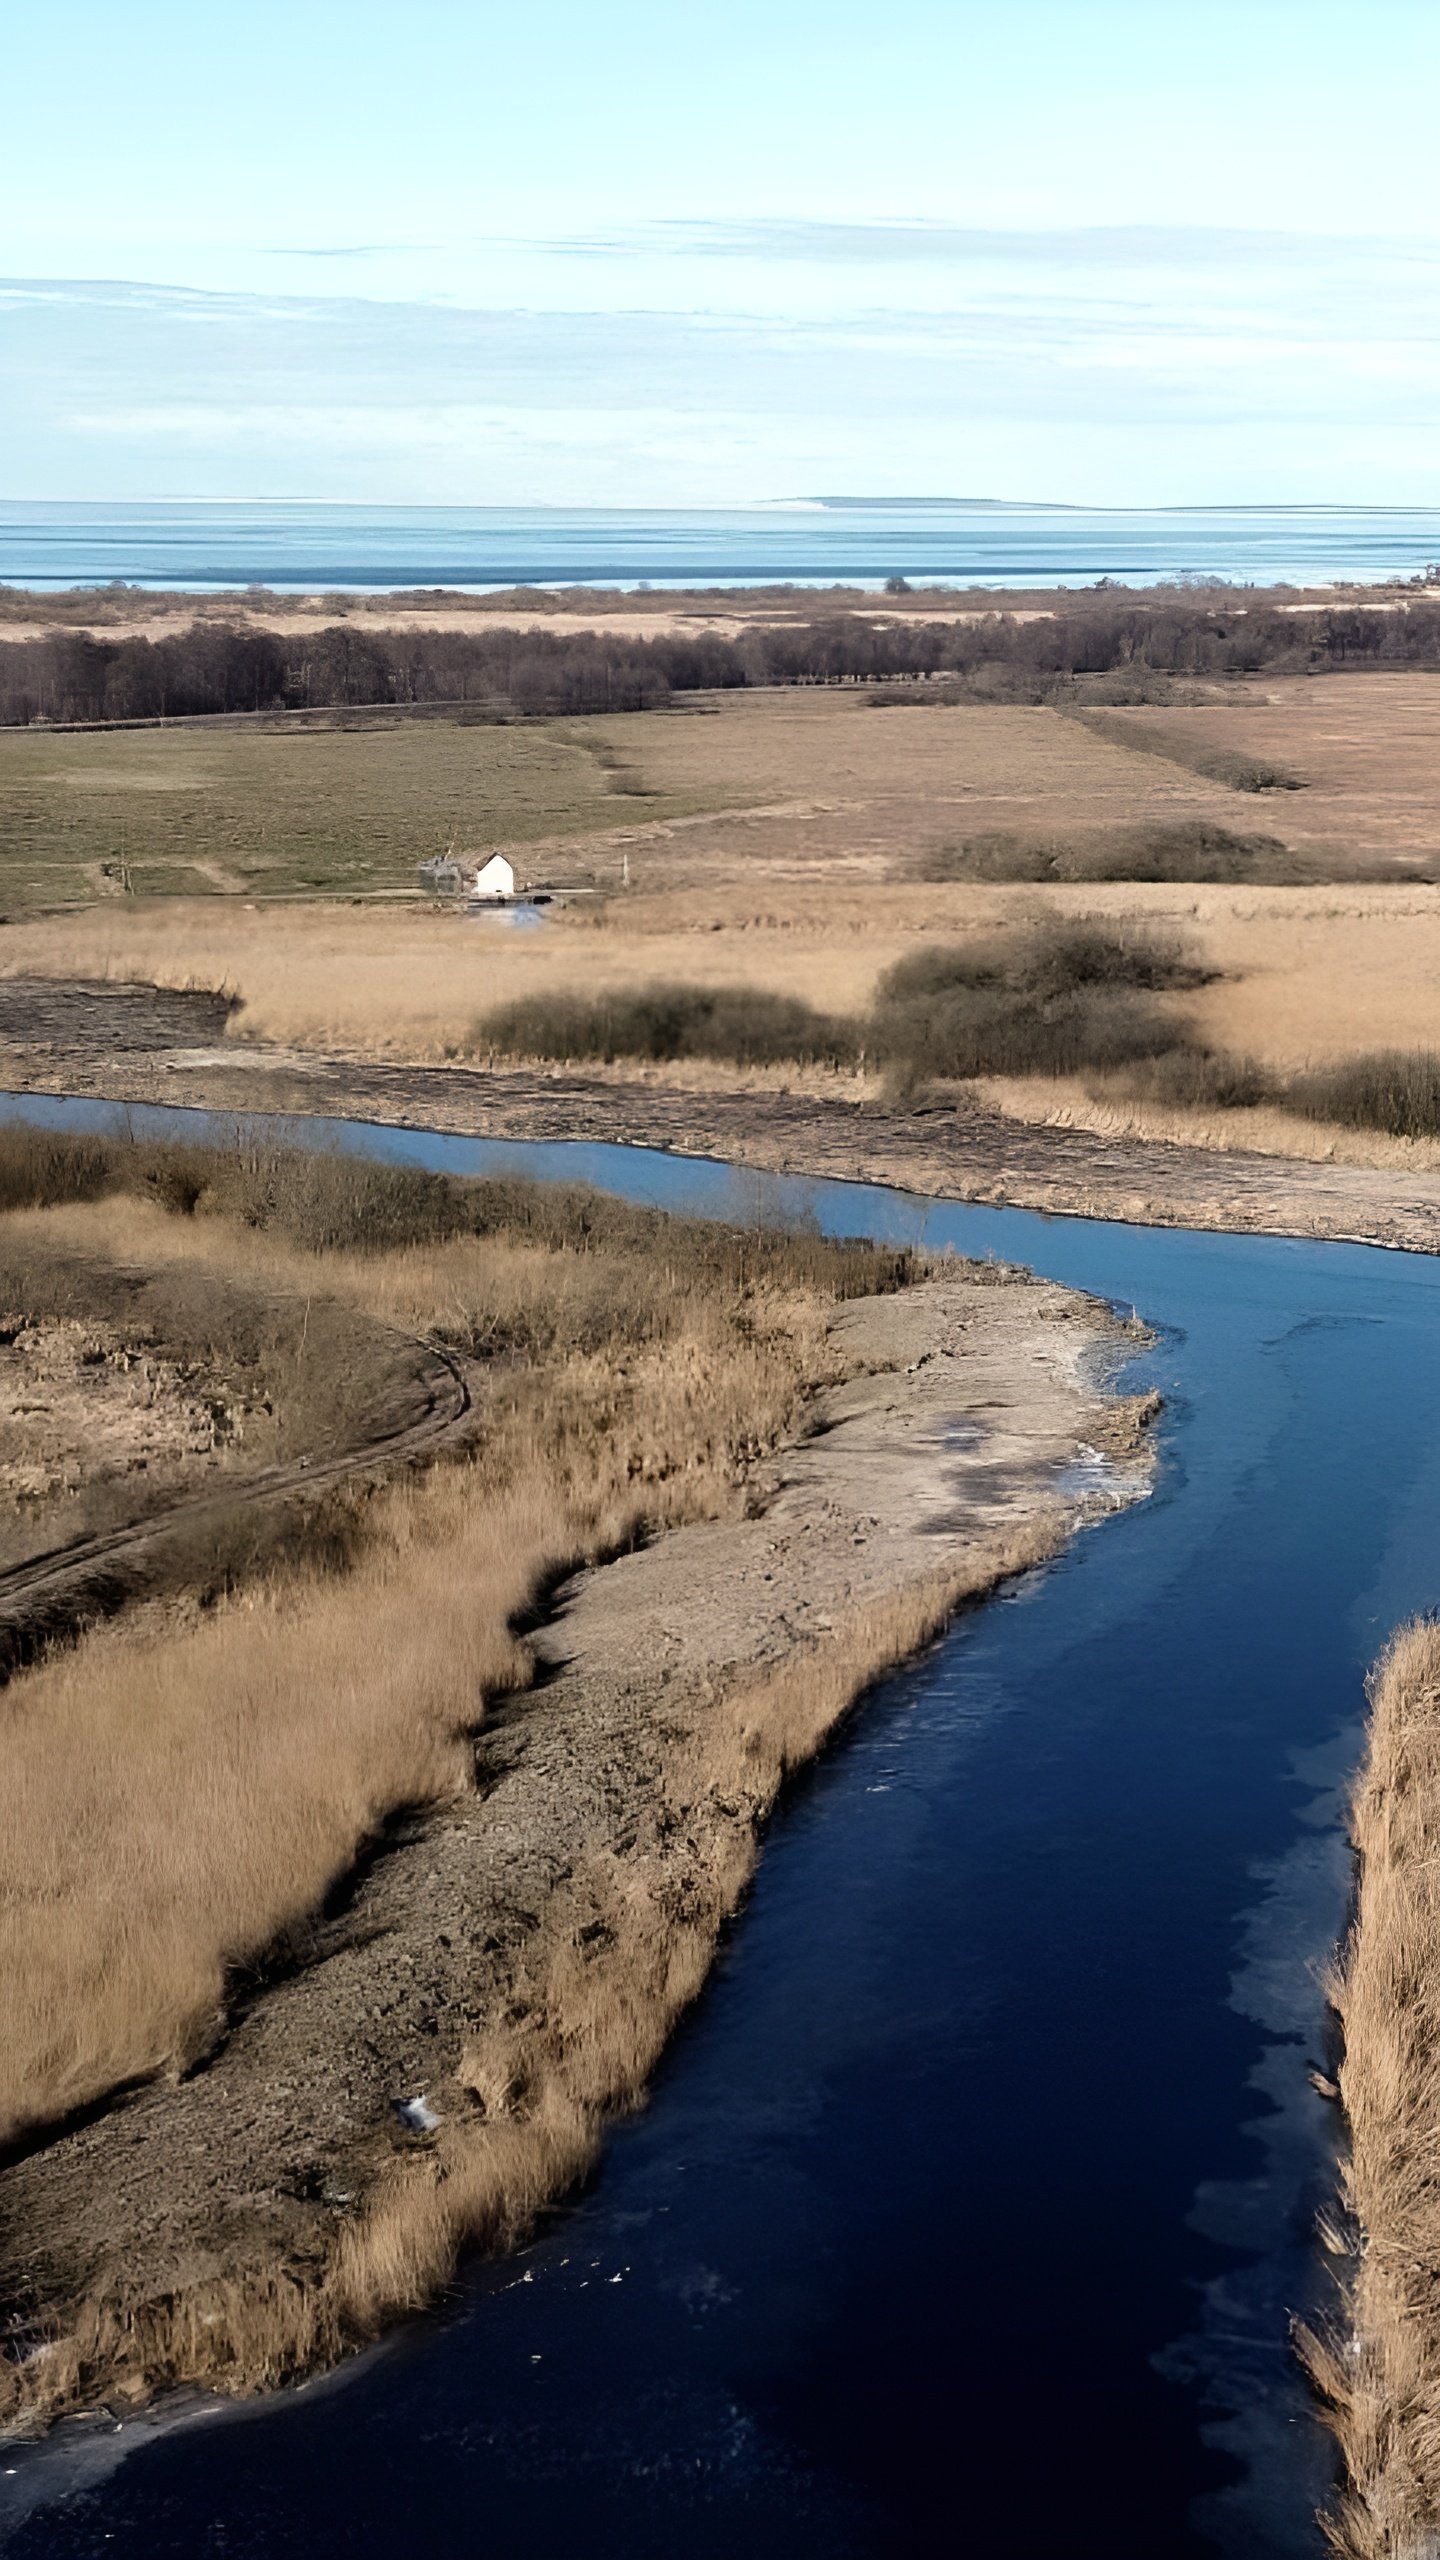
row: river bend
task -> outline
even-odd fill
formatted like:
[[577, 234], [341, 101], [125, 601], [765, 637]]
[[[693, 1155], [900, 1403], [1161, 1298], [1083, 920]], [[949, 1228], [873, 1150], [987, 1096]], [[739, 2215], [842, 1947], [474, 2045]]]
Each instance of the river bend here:
[[[898, 1235], [1006, 1258], [1140, 1310], [1160, 1337], [1134, 1373], [1167, 1396], [1157, 1491], [957, 1627], [929, 1658], [887, 1681], [786, 1802], [718, 1970], [659, 2071], [650, 2107], [614, 2133], [593, 2188], [516, 2261], [470, 2272], [450, 2305], [339, 2375], [259, 2407], [67, 2431], [0, 2466], [0, 2545], [9, 2560], [362, 2560], [420, 2548], [689, 2560], [886, 2560], [923, 2551], [982, 2560], [1257, 2560], [1322, 2552], [1314, 2515], [1330, 2456], [1287, 2348], [1288, 2317], [1326, 2298], [1312, 2222], [1333, 2181], [1334, 2120], [1305, 2079], [1327, 2036], [1316, 1972], [1343, 1922], [1349, 1877], [1340, 1794], [1359, 1747], [1363, 1670], [1398, 1617], [1440, 1600], [1440, 1260], [1357, 1247], [1133, 1228], [911, 1199], [875, 1186], [797, 1184], [631, 1149], [512, 1145], [404, 1129], [281, 1121], [277, 1132], [455, 1170], [567, 1176], [699, 1214], [751, 1217], [802, 1207], [834, 1232]], [[109, 1105], [14, 1096], [0, 1108], [57, 1126], [115, 1125]], [[224, 1135], [203, 1113], [132, 1108], [137, 1134]]]

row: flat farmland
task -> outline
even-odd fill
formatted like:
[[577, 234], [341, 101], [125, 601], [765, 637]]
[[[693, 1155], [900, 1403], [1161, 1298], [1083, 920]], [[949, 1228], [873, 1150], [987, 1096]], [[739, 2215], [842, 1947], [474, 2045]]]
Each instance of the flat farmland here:
[[[1440, 890], [1405, 872], [1440, 848], [1440, 679], [1419, 675], [1296, 681], [1207, 706], [1107, 709], [1095, 727], [1052, 709], [982, 704], [877, 707], [852, 687], [727, 695], [673, 711], [497, 728], [429, 722], [314, 734], [198, 731], [0, 739], [0, 795], [19, 791], [78, 902], [46, 915], [10, 900], [0, 971], [233, 988], [243, 1000], [226, 1041], [417, 1060], [484, 1054], [484, 1016], [528, 995], [625, 992], [657, 982], [760, 989], [842, 1014], [864, 1013], [887, 966], [930, 941], [955, 942], [1050, 910], [1147, 921], [1182, 933], [1217, 975], [1174, 999], [1206, 1041], [1288, 1073], [1381, 1046], [1440, 1048]], [[1171, 825], [1180, 820], [1268, 838], [1323, 865], [1320, 885], [1114, 881], [1067, 885], [917, 878], [945, 850], [989, 833], [1037, 839]], [[403, 902], [417, 861], [452, 838], [518, 848], [521, 877], [588, 875], [601, 893], [527, 931]], [[1183, 752], [1267, 760], [1296, 774], [1303, 788], [1245, 793], [1176, 758]], [[112, 857], [118, 828], [133, 888], [86, 897], [87, 870]], [[1093, 1096], [1025, 1086], [1008, 1107], [1095, 1113]], [[38, 855], [8, 841], [11, 873]], [[1317, 1142], [1290, 1122], [1294, 1147]]]
[[[354, 728], [196, 727], [105, 733], [0, 732], [0, 901], [10, 915], [95, 901], [196, 895], [350, 897], [415, 890], [415, 864], [452, 843], [520, 847], [533, 875], [569, 854], [606, 887], [629, 881], [645, 893], [726, 884], [738, 903], [785, 883], [887, 883], [968, 837], [998, 832], [1041, 835], [1197, 820], [1270, 835], [1344, 879], [1380, 864], [1440, 866], [1440, 678], [1407, 674], [1290, 682], [1198, 707], [1110, 709], [1081, 722], [1056, 709], [977, 703], [877, 706], [863, 690], [818, 688], [694, 697], [667, 711], [497, 726], [397, 719]], [[1190, 752], [1294, 771], [1304, 788], [1252, 794], [1176, 759]]]
[[[795, 689], [715, 697], [708, 712], [597, 719], [583, 725], [613, 753], [623, 754], [658, 803], [689, 791], [711, 813], [686, 823], [632, 821], [625, 827], [631, 881], [646, 890], [725, 886], [738, 904], [783, 885], [888, 884], [937, 851], [978, 834], [1134, 826], [1156, 818], [1204, 818], [1236, 824], [1234, 791], [1095, 735], [1051, 708], [964, 703], [876, 704], [863, 691]], [[1240, 823], [1255, 825], [1254, 803], [1246, 802]]]
[[1167, 749], [1250, 758], [1293, 773], [1303, 788], [1276, 794], [1223, 794], [1231, 811], [1248, 803], [1262, 825], [1281, 835], [1292, 849], [1330, 861], [1338, 879], [1354, 866], [1386, 860], [1440, 871], [1440, 677], [1400, 673], [1288, 681], [1240, 694], [1233, 703], [1171, 708], [1119, 708], [1102, 714], [1104, 731], [1113, 743], [1151, 752], [1174, 771]]
[[351, 729], [203, 727], [74, 733], [0, 731], [0, 907], [12, 914], [110, 899], [134, 902], [173, 896], [350, 896], [416, 889], [415, 864], [450, 845], [583, 841], [632, 817], [691, 810], [696, 800], [683, 784], [660, 804], [645, 796], [622, 756], [580, 723], [499, 726], [423, 720]]

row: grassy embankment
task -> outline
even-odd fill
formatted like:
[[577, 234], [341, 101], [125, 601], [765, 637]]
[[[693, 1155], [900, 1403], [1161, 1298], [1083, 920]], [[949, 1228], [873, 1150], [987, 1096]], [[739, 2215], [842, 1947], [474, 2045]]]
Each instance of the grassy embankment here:
[[[250, 1583], [203, 1613], [93, 1635], [11, 1682], [0, 1752], [0, 1974], [7, 1996], [0, 2126], [27, 2139], [139, 2078], [183, 2070], [223, 2035], [229, 1979], [296, 1934], [397, 1808], [432, 1804], [473, 1785], [471, 1740], [489, 1696], [526, 1684], [529, 1659], [511, 1627], [550, 1577], [665, 1523], [722, 1515], [742, 1503], [754, 1458], [795, 1428], [807, 1391], [837, 1373], [826, 1313], [841, 1297], [903, 1285], [914, 1267], [907, 1255], [796, 1234], [693, 1226], [582, 1194], [386, 1171], [349, 1160], [223, 1157], [10, 1136], [4, 1142], [9, 1257], [112, 1254], [198, 1293], [214, 1277], [428, 1331], [493, 1363], [483, 1431], [465, 1457], [372, 1498], [342, 1569], [299, 1566]], [[676, 2012], [694, 1992], [753, 1857], [754, 1831], [783, 1777], [876, 1670], [921, 1640], [961, 1598], [1045, 1553], [1057, 1532], [1047, 1520], [858, 1616], [753, 1691], [724, 1700], [685, 1747], [690, 1815], [714, 1853], [682, 1922], [634, 1881], [608, 1962], [550, 1932], [543, 2000], [473, 2036], [460, 2070], [477, 2092], [520, 2089], [520, 2100], [447, 2129], [430, 2154], [398, 2163], [382, 2144], [373, 2192], [343, 2225], [325, 2266], [148, 2307], [143, 2325], [102, 2291], [57, 2324], [50, 2354], [2, 2370], [6, 2406], [51, 2411], [111, 2380], [257, 2382], [329, 2355], [434, 2289], [465, 2239], [501, 2242], [589, 2158], [605, 2108], [634, 2098]]]
[[[322, 2266], [237, 2278], [222, 2274], [142, 2311], [100, 2288], [57, 2320], [45, 2365], [0, 2378], [0, 2421], [32, 2425], [105, 2395], [132, 2400], [181, 2384], [241, 2392], [272, 2387], [327, 2363], [433, 2299], [466, 2249], [509, 2249], [592, 2167], [606, 2121], [638, 2103], [676, 2021], [704, 1984], [721, 1930], [751, 1879], [761, 1830], [787, 1776], [806, 1762], [872, 1681], [933, 1638], [959, 1609], [1051, 1555], [1065, 1532], [1059, 1517], [1038, 1518], [972, 1546], [955, 1566], [851, 1612], [831, 1636], [776, 1674], [726, 1695], [670, 1759], [665, 1794], [667, 1817], [685, 1823], [691, 1856], [684, 1893], [604, 1855], [578, 1874], [572, 1903], [548, 1914], [504, 2013], [469, 2034], [454, 2076], [476, 2111], [406, 2158], [377, 2142], [373, 2176]], [[513, 1650], [502, 1663], [471, 1641], [438, 1682], [433, 1663], [457, 1634], [452, 1606], [429, 1636], [410, 1697], [446, 1724], [462, 1713], [474, 1719], [477, 1680], [513, 1685], [525, 1671]], [[432, 1799], [467, 1781], [452, 1752], [438, 1752], [421, 1774]], [[445, 1561], [498, 1571], [498, 1549], [456, 1540], [453, 1519]], [[333, 1669], [309, 1639], [305, 1663], [312, 1679]], [[363, 1605], [387, 1594], [372, 1573], [356, 1592]], [[413, 1600], [397, 1632], [403, 1641], [418, 1623]], [[428, 1598], [449, 1600], [436, 1574]], [[352, 1757], [350, 1717], [340, 1739]]]
[[1341, 2323], [1332, 2336], [1302, 2335], [1302, 2350], [1327, 2404], [1348, 2481], [1326, 2528], [1333, 2548], [1350, 2560], [1421, 2560], [1440, 2543], [1440, 1623], [1417, 1619], [1399, 1630], [1371, 1675], [1368, 1750], [1352, 1808], [1352, 1833], [1359, 1865], [1358, 1909], [1332, 1994], [1345, 2036], [1340, 2086], [1351, 2138], [1344, 2174], [1345, 2227], [1330, 2236], [1349, 2261]]

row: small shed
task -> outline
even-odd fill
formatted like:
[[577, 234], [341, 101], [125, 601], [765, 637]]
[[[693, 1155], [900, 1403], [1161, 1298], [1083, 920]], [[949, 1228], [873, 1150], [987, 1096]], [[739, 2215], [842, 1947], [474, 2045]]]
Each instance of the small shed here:
[[515, 876], [513, 866], [504, 856], [495, 853], [466, 877], [465, 892], [472, 901], [501, 902], [512, 900], [515, 893]]

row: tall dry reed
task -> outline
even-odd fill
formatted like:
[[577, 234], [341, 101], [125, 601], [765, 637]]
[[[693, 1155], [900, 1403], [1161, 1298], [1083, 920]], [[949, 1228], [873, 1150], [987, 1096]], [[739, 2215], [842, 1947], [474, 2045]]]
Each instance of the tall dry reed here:
[[524, 1682], [526, 1661], [508, 1633], [510, 1621], [557, 1566], [604, 1550], [648, 1523], [723, 1510], [752, 1451], [772, 1443], [792, 1417], [804, 1382], [804, 1329], [746, 1333], [699, 1309], [661, 1344], [570, 1356], [554, 1376], [521, 1377], [496, 1409], [478, 1457], [385, 1497], [375, 1509], [356, 1569], [342, 1581], [294, 1576], [240, 1596], [182, 1632], [93, 1638], [10, 1684], [0, 1759], [0, 2139], [63, 2116], [119, 2084], [189, 2060], [219, 2028], [227, 1978], [312, 1913], [391, 1813], [465, 1783], [463, 1737], [480, 1722], [488, 1693]]
[[1331, 2547], [1349, 2560], [1431, 2560], [1440, 2547], [1440, 1622], [1423, 1618], [1400, 1628], [1371, 1674], [1368, 1748], [1351, 1815], [1360, 1874], [1356, 1915], [1332, 1992], [1346, 2040], [1340, 2083], [1351, 2143], [1342, 2178], [1347, 2227], [1329, 2235], [1350, 2254], [1341, 2316], [1330, 2335], [1301, 2332], [1300, 2347], [1323, 2397], [1343, 2458], [1347, 2483], [1325, 2524]]
[[261, 1166], [263, 1193], [285, 1207], [275, 1228], [242, 1227], [231, 1216], [183, 1214], [135, 1192], [12, 1213], [3, 1225], [14, 1266], [54, 1248], [123, 1251], [160, 1270], [177, 1264], [353, 1305], [496, 1355], [471, 1456], [372, 1503], [346, 1580], [301, 1572], [248, 1588], [196, 1625], [91, 1637], [10, 1684], [0, 1751], [0, 2141], [54, 2121], [123, 2083], [183, 2064], [218, 2031], [228, 1976], [299, 1926], [396, 1808], [434, 1800], [465, 1780], [463, 1737], [481, 1721], [486, 1696], [525, 1677], [510, 1621], [558, 1565], [602, 1552], [647, 1524], [718, 1514], [734, 1500], [749, 1462], [792, 1428], [806, 1390], [838, 1372], [825, 1321], [833, 1298], [903, 1277], [906, 1258], [799, 1236], [726, 1234], [574, 1193], [544, 1200], [526, 1185], [393, 1185], [391, 1234], [406, 1202], [420, 1240], [375, 1253], [312, 1249], [295, 1236], [330, 1231], [348, 1169]]
[[547, 1913], [512, 2001], [467, 2045], [458, 2070], [484, 2112], [443, 2126], [426, 2150], [391, 2157], [322, 2266], [205, 2278], [179, 2294], [134, 2305], [97, 2291], [39, 2357], [4, 2376], [10, 2422], [37, 2420], [104, 2390], [124, 2398], [183, 2383], [242, 2392], [275, 2385], [376, 2335], [389, 2320], [430, 2300], [466, 2249], [510, 2246], [591, 2164], [608, 2118], [636, 2104], [675, 2021], [703, 1984], [720, 1932], [752, 1873], [761, 1828], [787, 1776], [811, 1756], [875, 1677], [931, 1639], [959, 1608], [1051, 1554], [1065, 1536], [1068, 1515], [1057, 1509], [996, 1537], [953, 1566], [860, 1608], [828, 1637], [692, 1718], [666, 1766], [655, 1856], [592, 1855]]

